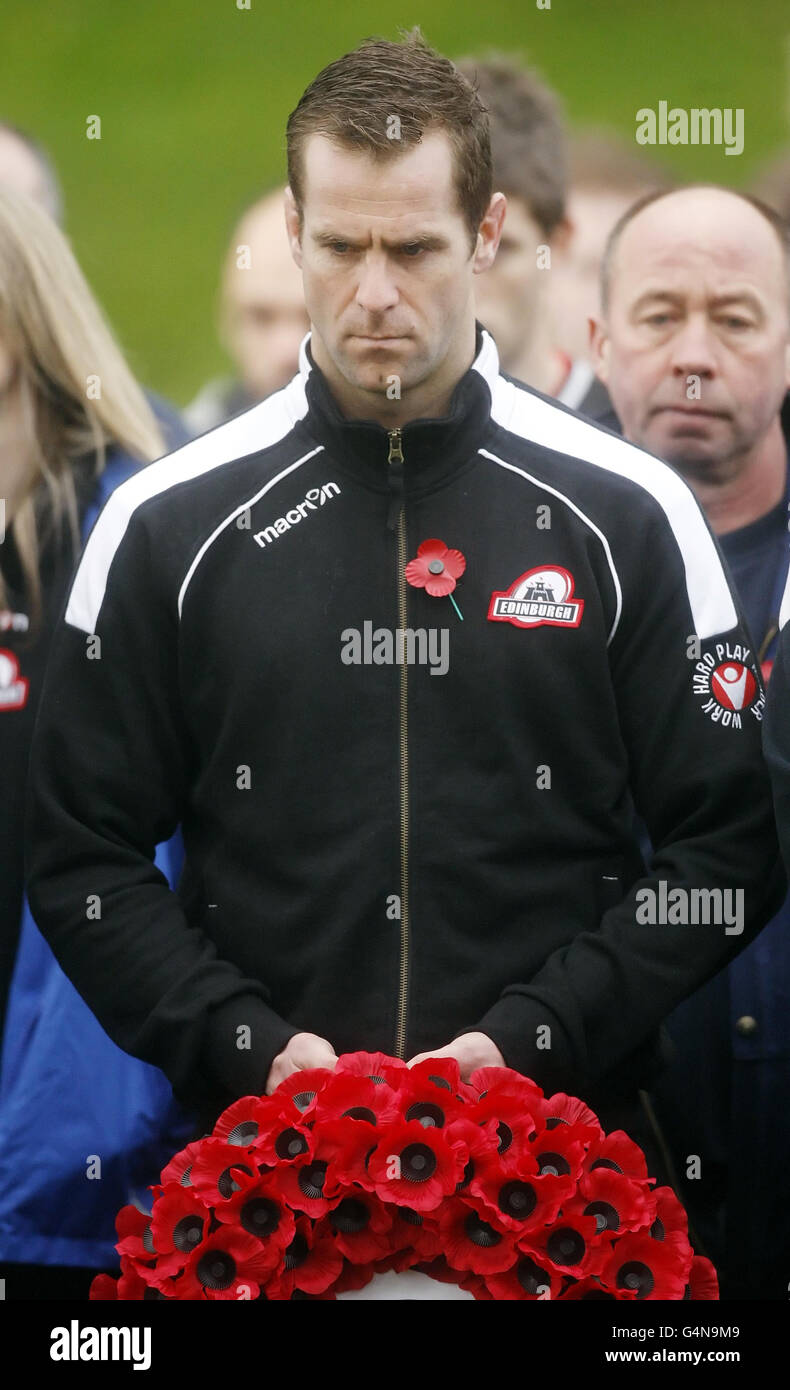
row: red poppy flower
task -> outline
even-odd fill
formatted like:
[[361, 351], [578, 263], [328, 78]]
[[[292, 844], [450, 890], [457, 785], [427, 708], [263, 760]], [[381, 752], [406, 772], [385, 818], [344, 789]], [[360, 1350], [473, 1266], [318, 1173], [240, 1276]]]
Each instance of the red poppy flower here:
[[545, 1127], [552, 1130], [559, 1123], [570, 1126], [581, 1125], [589, 1126], [599, 1138], [603, 1133], [598, 1119], [594, 1112], [580, 1099], [562, 1092], [558, 1092], [550, 1097], [544, 1097], [540, 1113]]
[[397, 1091], [403, 1073], [408, 1071], [407, 1065], [402, 1059], [392, 1058], [380, 1052], [358, 1052], [340, 1055], [334, 1070], [334, 1075], [345, 1073], [350, 1075], [367, 1077], [379, 1085], [385, 1082]]
[[443, 1131], [447, 1139], [452, 1145], [463, 1144], [468, 1153], [463, 1176], [455, 1191], [466, 1193], [472, 1179], [478, 1170], [479, 1164], [488, 1158], [496, 1162], [499, 1140], [496, 1119], [491, 1119], [481, 1124], [469, 1118], [470, 1109], [467, 1105], [466, 1110], [448, 1122]]
[[332, 1287], [333, 1294], [350, 1291], [355, 1291], [366, 1286], [372, 1279], [376, 1272], [374, 1264], [354, 1264], [346, 1259], [339, 1275]]
[[632, 1301], [636, 1299], [637, 1295], [635, 1290], [622, 1288], [617, 1290], [612, 1289], [602, 1283], [600, 1279], [594, 1276], [590, 1276], [570, 1282], [558, 1296], [558, 1301]]
[[211, 1234], [190, 1254], [180, 1275], [162, 1283], [161, 1288], [166, 1295], [181, 1301], [199, 1300], [224, 1301], [257, 1298], [262, 1287], [271, 1276], [273, 1267], [271, 1253], [258, 1239], [236, 1228], [224, 1226]]
[[611, 1250], [611, 1243], [600, 1238], [594, 1217], [575, 1214], [566, 1215], [565, 1211], [550, 1227], [529, 1231], [517, 1239], [518, 1249], [532, 1256], [542, 1267], [547, 1259], [553, 1268], [561, 1274], [580, 1278], [586, 1275], [599, 1273]]
[[[266, 1127], [267, 1120], [271, 1120], [273, 1107], [266, 1103], [271, 1101], [270, 1097], [245, 1096], [236, 1101], [224, 1110], [215, 1123], [211, 1137], [220, 1139], [228, 1143], [242, 1147], [249, 1147]], [[275, 1113], [279, 1111], [279, 1107], [274, 1107]]]
[[533, 1094], [509, 1082], [494, 1089], [483, 1091], [474, 1106], [470, 1107], [470, 1117], [482, 1125], [495, 1120], [498, 1143], [497, 1150], [502, 1164], [516, 1163], [529, 1151], [531, 1139], [537, 1135], [537, 1125], [529, 1105]]
[[237, 1225], [243, 1230], [259, 1239], [264, 1245], [280, 1252], [290, 1244], [295, 1230], [294, 1217], [283, 1196], [280, 1175], [273, 1170], [256, 1176], [244, 1184], [225, 1202], [219, 1204], [213, 1209], [216, 1219], [223, 1224]]
[[278, 1189], [283, 1198], [292, 1209], [314, 1218], [321, 1217], [338, 1204], [344, 1195], [343, 1184], [334, 1162], [338, 1149], [338, 1143], [335, 1131], [340, 1127], [336, 1125], [323, 1127], [318, 1138], [314, 1135], [310, 1155], [284, 1166], [278, 1171]]
[[220, 1139], [208, 1138], [201, 1142], [200, 1150], [193, 1160], [191, 1175], [191, 1184], [200, 1194], [207, 1206], [215, 1206], [226, 1201], [241, 1187], [257, 1177], [257, 1158], [247, 1149]]
[[617, 1130], [603, 1137], [589, 1148], [584, 1164], [585, 1170], [589, 1172], [604, 1168], [620, 1173], [636, 1183], [647, 1185], [652, 1181], [648, 1176], [646, 1159], [641, 1149], [622, 1130]]
[[195, 1158], [200, 1152], [203, 1139], [189, 1143], [184, 1149], [176, 1153], [160, 1174], [162, 1184], [177, 1182], [184, 1186], [191, 1186], [191, 1169]]
[[637, 1231], [650, 1224], [654, 1219], [656, 1210], [655, 1195], [646, 1187], [642, 1187], [607, 1168], [597, 1168], [591, 1172], [583, 1174], [577, 1194], [563, 1207], [563, 1212], [573, 1211], [594, 1217], [600, 1232], [612, 1237], [622, 1234], [626, 1231]]
[[130, 1204], [120, 1210], [116, 1217], [116, 1232], [120, 1238], [115, 1247], [119, 1254], [128, 1258], [131, 1265], [144, 1281], [149, 1284], [178, 1271], [183, 1263], [180, 1253], [171, 1249], [170, 1254], [158, 1249], [155, 1244], [152, 1229], [152, 1216]]
[[678, 1233], [684, 1237], [688, 1236], [688, 1216], [671, 1187], [657, 1187], [653, 1194], [655, 1201], [655, 1213], [649, 1232], [654, 1239], [663, 1240], [669, 1233]]
[[475, 1166], [474, 1176], [463, 1194], [485, 1219], [494, 1220], [504, 1228], [518, 1234], [534, 1229], [540, 1229], [556, 1218], [566, 1194], [575, 1190], [575, 1181], [562, 1176], [559, 1189], [539, 1175], [537, 1165], [531, 1153], [524, 1153], [519, 1164], [503, 1169], [498, 1155], [481, 1159]]
[[401, 1206], [388, 1206], [387, 1210], [391, 1212], [393, 1220], [391, 1239], [395, 1251], [389, 1264], [377, 1264], [377, 1268], [391, 1268], [399, 1271], [410, 1267], [420, 1261], [433, 1259], [441, 1253], [441, 1245], [436, 1218], [432, 1212], [421, 1213], [413, 1208]]
[[547, 1297], [553, 1300], [559, 1297], [563, 1284], [563, 1277], [546, 1259], [542, 1264], [525, 1252], [517, 1251], [516, 1259], [509, 1268], [500, 1273], [491, 1273], [485, 1276], [485, 1284], [490, 1296], [497, 1300], [520, 1301], [539, 1301]]
[[316, 1098], [313, 1114], [316, 1124], [350, 1121], [352, 1128], [361, 1122], [366, 1122], [372, 1126], [390, 1123], [400, 1115], [396, 1094], [388, 1084], [378, 1084], [369, 1077], [345, 1073], [333, 1074]]
[[[91, 1283], [89, 1291], [89, 1300], [100, 1301], [114, 1301], [118, 1299], [118, 1278], [105, 1274], [101, 1274], [94, 1277]], [[140, 1285], [144, 1286], [143, 1281], [137, 1276]], [[137, 1297], [143, 1297], [141, 1292]]]
[[275, 1095], [265, 1099], [274, 1102], [262, 1112], [261, 1125], [258, 1135], [248, 1147], [258, 1166], [278, 1167], [302, 1158], [311, 1152], [311, 1130], [288, 1097], [283, 1104]]
[[325, 1223], [313, 1224], [307, 1216], [299, 1216], [296, 1221], [296, 1230], [293, 1240], [284, 1253], [279, 1269], [266, 1287], [266, 1295], [269, 1300], [289, 1300], [296, 1289], [312, 1295], [322, 1293], [333, 1286], [343, 1267], [344, 1257], [336, 1246], [332, 1232]]
[[438, 597], [450, 595], [456, 586], [456, 582], [464, 573], [466, 566], [465, 556], [458, 549], [449, 549], [440, 539], [429, 539], [420, 544], [416, 557], [405, 566], [405, 577], [412, 586], [425, 589], [429, 595]]
[[383, 1257], [390, 1249], [390, 1233], [393, 1223], [392, 1215], [373, 1194], [357, 1189], [345, 1193], [342, 1199], [324, 1219], [333, 1235], [335, 1245], [346, 1258], [354, 1263], [370, 1263]]
[[616, 1241], [606, 1261], [599, 1271], [602, 1282], [614, 1290], [635, 1290], [637, 1300], [681, 1300], [683, 1296], [692, 1262], [692, 1253], [689, 1246], [684, 1250], [676, 1233], [661, 1241], [655, 1240], [647, 1233], [627, 1233]]
[[688, 1281], [684, 1295], [684, 1299], [699, 1300], [719, 1300], [719, 1289], [717, 1276], [715, 1268], [711, 1261], [704, 1256], [694, 1255], [688, 1277]]
[[443, 1128], [456, 1118], [460, 1117], [468, 1108], [457, 1092], [460, 1081], [460, 1069], [457, 1061], [451, 1058], [435, 1059], [429, 1058], [409, 1069], [401, 1082], [397, 1097], [399, 1112], [403, 1119], [410, 1121], [416, 1119], [426, 1128], [433, 1127]]
[[127, 1256], [121, 1256], [120, 1265], [120, 1275], [118, 1279], [105, 1274], [97, 1275], [92, 1282], [89, 1291], [89, 1299], [105, 1301], [139, 1301], [164, 1300], [165, 1296], [160, 1290], [147, 1283]]
[[370, 1157], [367, 1172], [374, 1189], [382, 1200], [410, 1206], [420, 1211], [427, 1211], [439, 1205], [443, 1197], [452, 1193], [462, 1178], [468, 1154], [465, 1144], [450, 1144], [441, 1130], [435, 1127], [426, 1128], [417, 1120], [395, 1122], [380, 1134], [378, 1143]]
[[513, 1263], [516, 1257], [514, 1237], [498, 1223], [483, 1217], [477, 1209], [462, 1197], [443, 1203], [437, 1216], [443, 1253], [448, 1264], [455, 1269], [480, 1274], [486, 1274], [503, 1271]]
[[[184, 1187], [174, 1182], [165, 1185], [153, 1206], [151, 1218], [151, 1236], [159, 1255], [156, 1268], [159, 1275], [171, 1275], [184, 1266], [189, 1255], [208, 1236], [212, 1213], [194, 1187]], [[168, 1256], [166, 1261], [161, 1256]]]
[[333, 1073], [331, 1069], [321, 1067], [299, 1070], [292, 1073], [279, 1084], [272, 1096], [283, 1107], [287, 1098], [293, 1105], [300, 1117], [309, 1118], [316, 1097]]

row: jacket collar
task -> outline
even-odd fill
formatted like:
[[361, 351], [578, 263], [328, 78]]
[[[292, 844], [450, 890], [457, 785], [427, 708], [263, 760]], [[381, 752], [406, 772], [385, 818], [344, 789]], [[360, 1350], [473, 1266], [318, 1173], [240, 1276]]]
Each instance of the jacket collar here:
[[[477, 323], [476, 357], [454, 388], [448, 413], [441, 418], [420, 418], [401, 427], [404, 490], [408, 494], [428, 490], [450, 479], [476, 452], [489, 428], [492, 396], [499, 371], [498, 354], [492, 337]], [[347, 419], [342, 415], [325, 377], [312, 358], [309, 333], [300, 345], [299, 376], [308, 408], [302, 424], [317, 443], [323, 444], [340, 468], [344, 468], [373, 490], [386, 491], [388, 487], [389, 430], [374, 421]]]

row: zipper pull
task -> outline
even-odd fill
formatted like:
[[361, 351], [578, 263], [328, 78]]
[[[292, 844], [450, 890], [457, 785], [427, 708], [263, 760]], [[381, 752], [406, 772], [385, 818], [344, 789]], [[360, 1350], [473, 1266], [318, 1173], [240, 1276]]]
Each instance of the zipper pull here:
[[400, 512], [403, 505], [403, 480], [404, 460], [402, 448], [402, 439], [401, 428], [387, 431], [389, 441], [388, 464], [388, 481], [390, 496], [387, 521], [387, 529], [392, 531], [396, 529]]

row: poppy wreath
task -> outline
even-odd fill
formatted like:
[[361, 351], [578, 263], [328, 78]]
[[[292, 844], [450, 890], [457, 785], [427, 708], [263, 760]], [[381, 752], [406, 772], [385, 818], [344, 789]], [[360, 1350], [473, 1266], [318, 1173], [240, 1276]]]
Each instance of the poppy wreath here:
[[211, 1134], [187, 1145], [162, 1170], [149, 1213], [126, 1205], [116, 1218], [121, 1269], [119, 1280], [103, 1274], [92, 1280], [91, 1300], [335, 1299], [338, 1293], [360, 1289], [379, 1273], [414, 1269], [487, 1300], [655, 1300], [718, 1299], [717, 1278], [710, 1260], [695, 1255], [688, 1241], [686, 1213], [669, 1187], [655, 1187], [642, 1151], [622, 1130], [605, 1134], [591, 1108], [564, 1092], [547, 1097], [535, 1083], [509, 1068], [481, 1067], [464, 1083], [455, 1059], [429, 1058], [411, 1067], [385, 1054], [360, 1052], [341, 1056], [334, 1068], [295, 1071], [269, 1096], [241, 1098], [222, 1113]]

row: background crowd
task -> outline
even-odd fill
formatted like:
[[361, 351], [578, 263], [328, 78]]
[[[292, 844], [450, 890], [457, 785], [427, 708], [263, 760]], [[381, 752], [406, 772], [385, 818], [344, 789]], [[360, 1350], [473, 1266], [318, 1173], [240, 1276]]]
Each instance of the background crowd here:
[[[246, 167], [246, 206], [204, 184], [200, 218], [226, 246], [216, 270], [216, 342], [153, 293], [170, 255], [138, 220], [134, 255], [123, 256], [128, 231], [98, 259], [103, 284], [130, 276], [145, 309], [123, 339], [149, 333], [150, 351], [138, 340], [134, 370], [110, 327], [67, 233], [73, 217], [84, 227], [94, 205], [90, 180], [65, 173], [29, 112], [12, 104], [0, 111], [0, 496], [5, 500], [0, 549], [0, 1015], [0, 1268], [12, 1297], [84, 1296], [93, 1271], [115, 1268], [113, 1217], [192, 1130], [161, 1073], [117, 1050], [62, 973], [31, 918], [24, 892], [23, 802], [28, 750], [49, 640], [82, 544], [108, 494], [134, 470], [262, 400], [290, 380], [309, 324], [283, 221], [283, 152], [268, 138], [263, 160], [253, 153], [255, 113], [248, 109], [233, 164]], [[696, 491], [733, 576], [766, 680], [770, 681], [789, 560], [788, 387], [790, 348], [790, 148], [764, 149], [746, 185], [722, 150], [654, 152], [635, 144], [628, 121], [570, 125], [563, 85], [550, 83], [501, 33], [496, 50], [445, 43], [491, 112], [495, 186], [509, 200], [504, 234], [493, 269], [479, 279], [478, 317], [495, 337], [504, 371], [674, 464]], [[692, 1225], [695, 1248], [717, 1264], [724, 1298], [786, 1298], [790, 1219], [783, 1193], [790, 1138], [790, 911], [787, 904], [750, 947], [666, 1020], [672, 1058], [645, 1104]], [[688, 421], [662, 407], [667, 372], [701, 384], [705, 400], [690, 394]], [[159, 847], [157, 862], [174, 884], [182, 861], [179, 837]], [[166, 117], [200, 135], [203, 121], [197, 104]], [[519, 50], [545, 25], [560, 23], [547, 13], [532, 19]], [[704, 428], [694, 401], [718, 416], [722, 428]], [[311, 63], [291, 90], [278, 75], [285, 106], [297, 96]], [[157, 139], [150, 115], [138, 122], [137, 140]], [[735, 105], [707, 86], [698, 104]], [[256, 58], [262, 82], [270, 81], [270, 56]], [[168, 367], [153, 340], [162, 328]], [[165, 195], [178, 200], [179, 169]], [[85, 1176], [98, 1156], [101, 1178]]]

